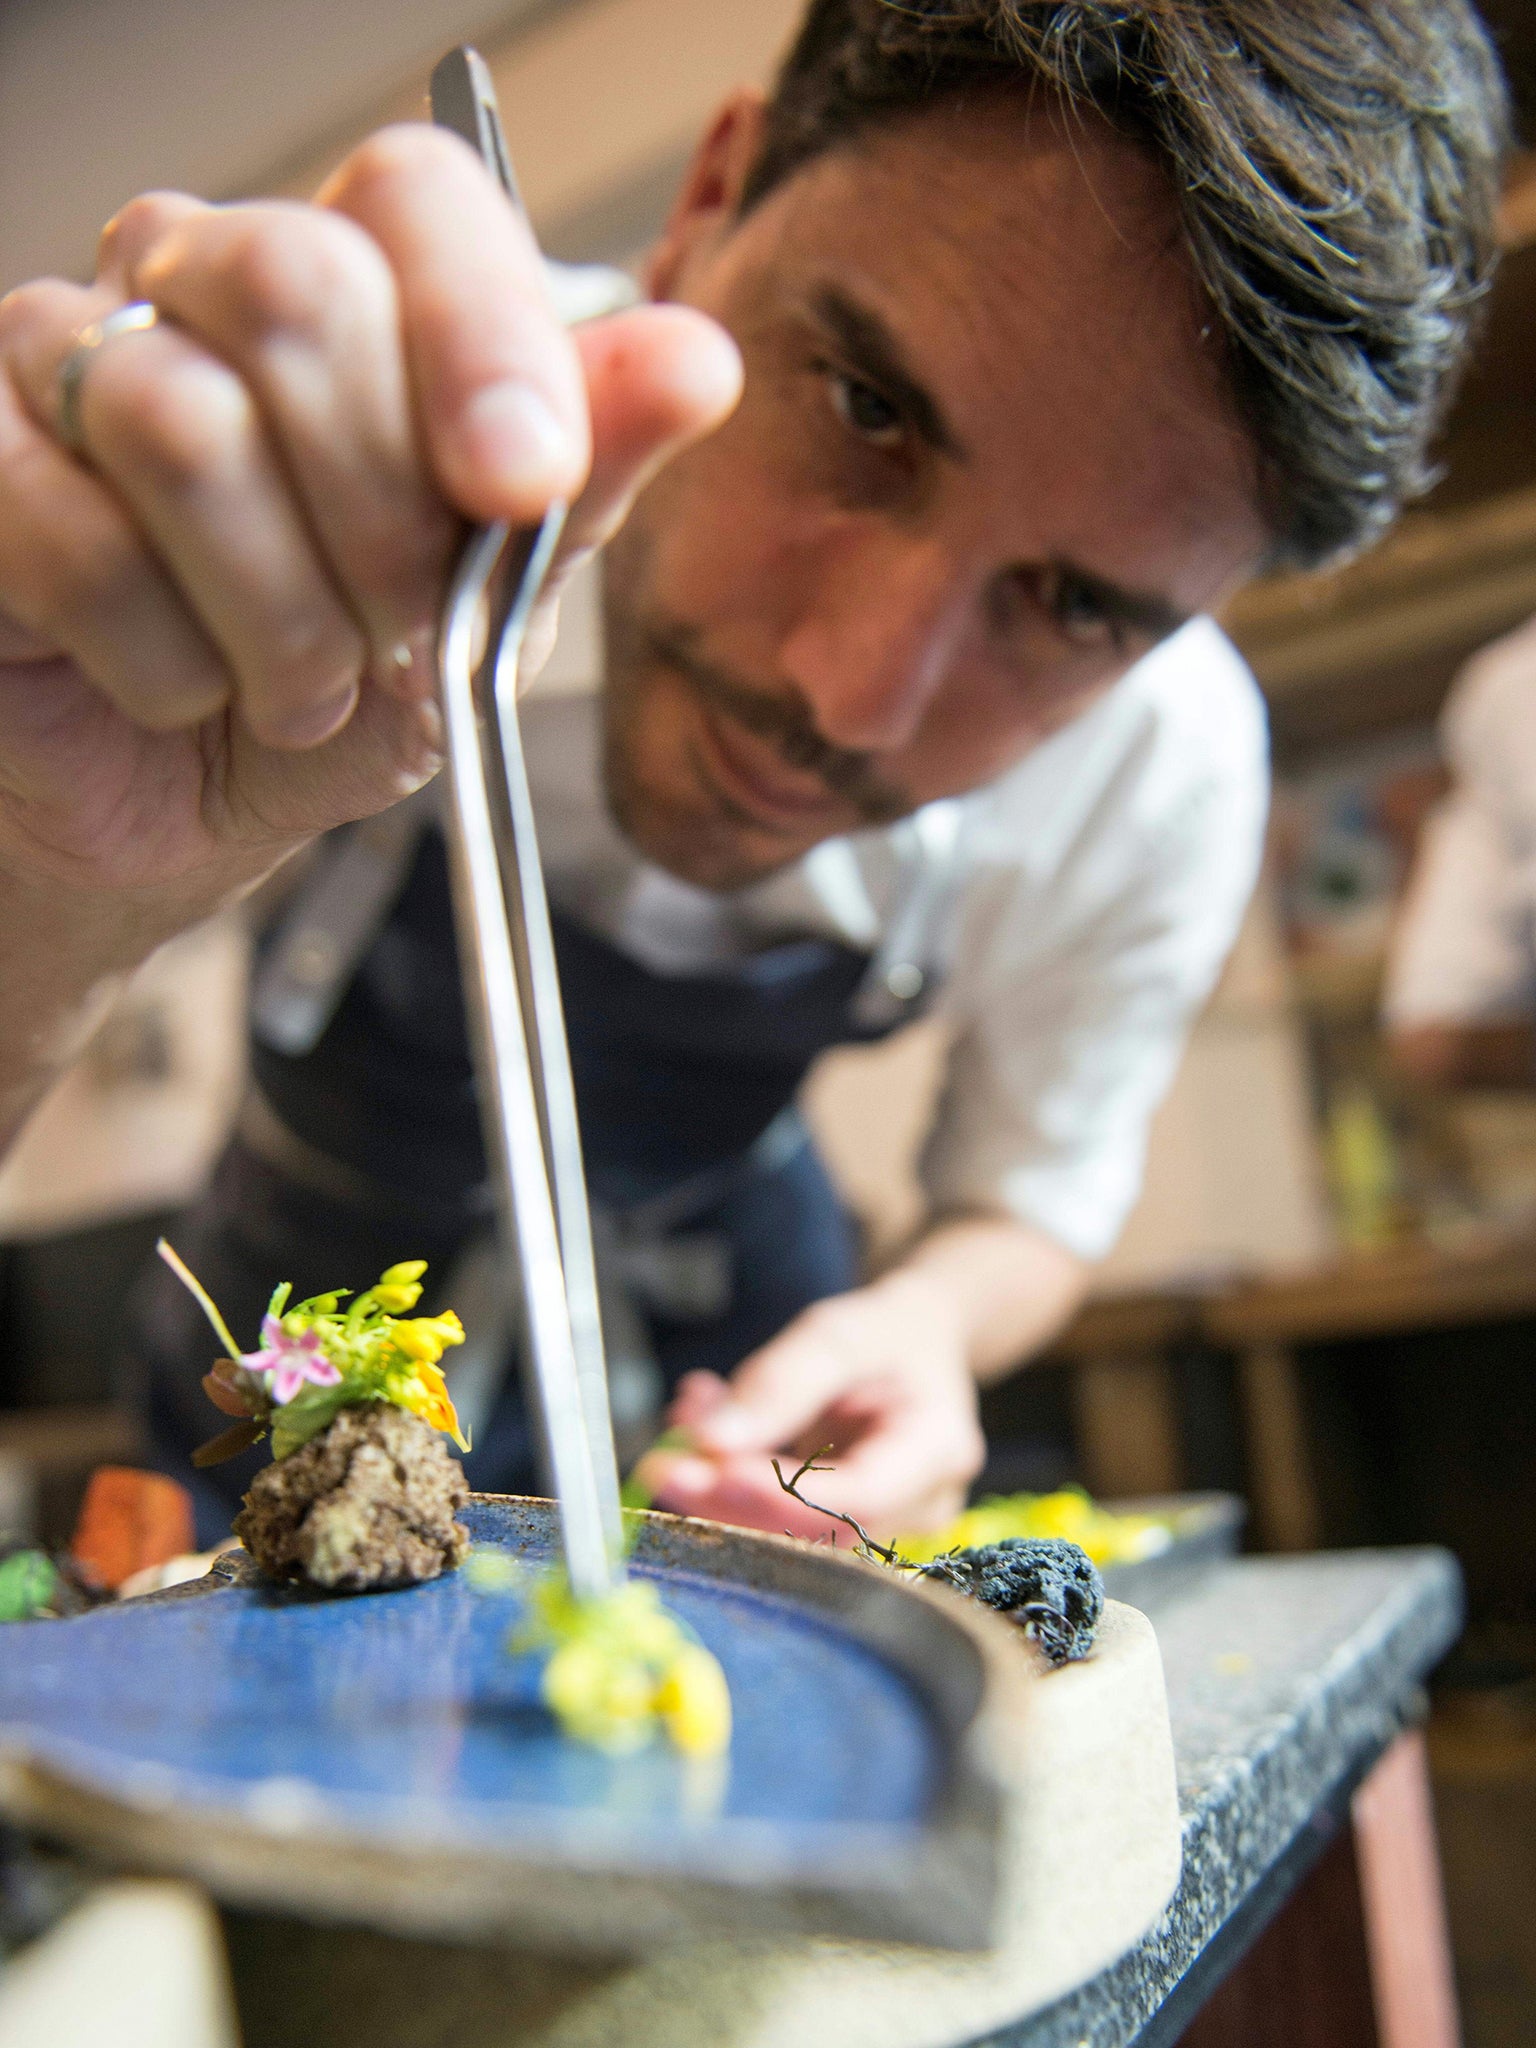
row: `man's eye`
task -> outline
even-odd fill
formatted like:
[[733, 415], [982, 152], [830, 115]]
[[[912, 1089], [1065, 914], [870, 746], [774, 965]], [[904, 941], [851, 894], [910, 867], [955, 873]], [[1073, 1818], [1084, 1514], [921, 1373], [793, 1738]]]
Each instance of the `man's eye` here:
[[1119, 648], [1123, 637], [1121, 623], [1110, 610], [1102, 593], [1091, 581], [1071, 570], [1052, 565], [1044, 571], [1041, 580], [1041, 596], [1047, 608], [1066, 637], [1080, 645], [1098, 648]]
[[834, 371], [829, 374], [833, 405], [845, 425], [862, 438], [880, 446], [891, 446], [901, 439], [905, 424], [897, 408], [875, 388], [848, 375]]

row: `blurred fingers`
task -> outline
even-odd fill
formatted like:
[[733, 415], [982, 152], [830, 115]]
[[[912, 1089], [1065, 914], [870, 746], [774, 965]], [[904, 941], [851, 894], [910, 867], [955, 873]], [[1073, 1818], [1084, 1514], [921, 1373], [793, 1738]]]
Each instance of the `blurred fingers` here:
[[[263, 203], [176, 213], [155, 237], [141, 231], [121, 256], [127, 290], [150, 300], [234, 373], [250, 394], [298, 508], [308, 544], [364, 636], [376, 675], [394, 687], [404, 669], [422, 694], [430, 687], [430, 663], [421, 661], [459, 534], [459, 520], [440, 495], [419, 444], [400, 330], [400, 301], [390, 265], [374, 240], [352, 221], [320, 208]], [[415, 670], [395, 660], [397, 648], [414, 645]]]
[[721, 1456], [744, 1450], [771, 1452], [795, 1443], [865, 1370], [855, 1348], [843, 1340], [841, 1312], [819, 1305], [801, 1315], [787, 1330], [744, 1362], [731, 1379], [728, 1398], [697, 1423], [695, 1432], [701, 1449]]
[[733, 343], [715, 323], [687, 308], [659, 306], [636, 308], [577, 328], [574, 335], [588, 381], [594, 452], [590, 477], [568, 520], [559, 557], [528, 632], [522, 669], [525, 682], [537, 674], [555, 638], [559, 595], [568, 576], [619, 529], [640, 491], [666, 462], [718, 425], [734, 406], [740, 390], [740, 360]]
[[800, 1489], [822, 1506], [852, 1515], [875, 1532], [912, 1531], [951, 1519], [963, 1503], [970, 1481], [981, 1468], [985, 1451], [979, 1428], [964, 1411], [904, 1404], [888, 1409], [871, 1429], [828, 1463], [831, 1469], [808, 1476]]
[[658, 1453], [644, 1460], [646, 1479], [659, 1506], [680, 1513], [734, 1525], [825, 1538], [834, 1525], [782, 1491], [767, 1457], [744, 1455], [714, 1460], [673, 1453]]
[[700, 1370], [686, 1374], [679, 1382], [665, 1416], [669, 1428], [690, 1430], [729, 1399], [728, 1383], [715, 1373]]
[[[96, 351], [79, 390], [78, 416], [91, 468], [126, 510], [237, 683], [242, 713], [254, 734], [268, 745], [299, 748], [317, 744], [344, 723], [355, 702], [367, 655], [361, 632], [319, 559], [250, 390], [230, 367], [174, 324], [114, 339]], [[12, 335], [11, 367], [34, 421], [45, 430], [53, 421], [60, 364], [73, 344], [73, 333], [42, 320]]]
[[[0, 500], [24, 511], [0, 539], [2, 644], [69, 652], [130, 716], [154, 728], [193, 724], [234, 697], [250, 734], [265, 747], [309, 750], [345, 725], [370, 677], [412, 703], [431, 697], [434, 622], [463, 517], [531, 523], [555, 497], [576, 497], [564, 553], [570, 561], [606, 538], [656, 467], [730, 411], [741, 375], [733, 344], [710, 322], [680, 307], [642, 308], [567, 336], [555, 315], [529, 228], [460, 140], [422, 125], [375, 135], [345, 162], [315, 209], [272, 203], [216, 208], [171, 192], [132, 201], [102, 236], [99, 287], [31, 286], [0, 314], [0, 366], [7, 378]], [[57, 444], [57, 374], [83, 325], [138, 296], [162, 310], [158, 327], [108, 342], [88, 361], [77, 408], [89, 462], [79, 462]]]
[[[107, 309], [103, 295], [53, 280], [23, 288], [0, 303], [0, 614], [0, 651], [11, 660], [51, 652], [67, 653], [127, 716], [156, 730], [197, 724], [227, 701], [232, 678], [217, 646], [188, 606], [116, 494], [59, 446], [52, 433], [57, 365], [80, 329]], [[153, 337], [134, 334], [113, 345], [132, 351]]]
[[352, 154], [321, 194], [322, 203], [365, 229], [385, 255], [395, 280], [420, 429], [441, 489], [461, 511], [476, 519], [533, 524], [556, 498], [574, 498], [586, 478], [591, 448], [585, 385], [576, 350], [553, 310], [532, 232], [466, 143], [427, 126], [400, 126], [380, 132]]
[[573, 335], [586, 378], [592, 421], [593, 461], [586, 487], [572, 512], [568, 540], [573, 547], [590, 550], [610, 539], [638, 493], [666, 462], [719, 425], [734, 408], [741, 391], [741, 359], [729, 335], [707, 316], [678, 305], [641, 306], [582, 326]]
[[103, 229], [97, 249], [97, 283], [121, 301], [135, 296], [130, 283], [134, 270], [151, 248], [179, 223], [213, 211], [207, 203], [184, 193], [160, 190], [141, 194], [127, 202]]

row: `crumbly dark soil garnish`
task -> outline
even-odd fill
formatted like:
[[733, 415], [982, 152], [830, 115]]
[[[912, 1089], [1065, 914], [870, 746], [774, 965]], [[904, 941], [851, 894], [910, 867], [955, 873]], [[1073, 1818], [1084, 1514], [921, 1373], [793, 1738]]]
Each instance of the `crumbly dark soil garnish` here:
[[922, 1575], [942, 1580], [1003, 1613], [1033, 1633], [1052, 1665], [1084, 1658], [1091, 1650], [1105, 1599], [1100, 1572], [1078, 1545], [1062, 1538], [1008, 1538], [991, 1545], [951, 1552], [919, 1568]]
[[876, 1542], [856, 1519], [844, 1512], [822, 1508], [798, 1490], [806, 1473], [830, 1470], [812, 1455], [787, 1479], [776, 1458], [771, 1462], [781, 1488], [799, 1503], [849, 1528], [859, 1538], [854, 1554], [949, 1585], [1008, 1616], [1033, 1636], [1053, 1666], [1080, 1660], [1091, 1652], [1104, 1601], [1103, 1583], [1097, 1568], [1080, 1546], [1064, 1538], [1006, 1538], [992, 1545], [948, 1551], [922, 1564], [908, 1563], [895, 1548]]
[[297, 1451], [259, 1472], [234, 1523], [234, 1532], [269, 1577], [302, 1580], [331, 1591], [373, 1590], [426, 1581], [459, 1564], [468, 1550], [468, 1535], [453, 1517], [469, 1496], [464, 1474], [440, 1438], [420, 1419], [385, 1402], [345, 1406], [330, 1425]]

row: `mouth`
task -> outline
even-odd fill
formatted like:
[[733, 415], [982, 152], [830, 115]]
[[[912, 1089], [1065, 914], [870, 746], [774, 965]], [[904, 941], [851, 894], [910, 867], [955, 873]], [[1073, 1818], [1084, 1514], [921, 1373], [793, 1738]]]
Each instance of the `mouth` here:
[[788, 765], [769, 743], [709, 706], [700, 703], [693, 752], [696, 769], [709, 789], [739, 821], [785, 836], [800, 835], [811, 825], [841, 820], [846, 807], [822, 780]]

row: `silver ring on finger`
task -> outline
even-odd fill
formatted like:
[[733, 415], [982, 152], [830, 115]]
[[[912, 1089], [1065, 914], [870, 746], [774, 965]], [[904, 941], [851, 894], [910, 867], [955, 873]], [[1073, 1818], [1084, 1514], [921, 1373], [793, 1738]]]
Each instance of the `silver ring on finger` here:
[[63, 446], [78, 457], [86, 454], [80, 410], [84, 379], [98, 352], [108, 343], [126, 334], [148, 331], [159, 322], [157, 308], [148, 301], [136, 301], [114, 309], [81, 330], [60, 364], [57, 375], [56, 436]]

